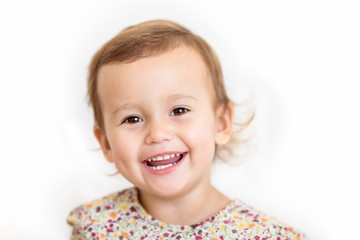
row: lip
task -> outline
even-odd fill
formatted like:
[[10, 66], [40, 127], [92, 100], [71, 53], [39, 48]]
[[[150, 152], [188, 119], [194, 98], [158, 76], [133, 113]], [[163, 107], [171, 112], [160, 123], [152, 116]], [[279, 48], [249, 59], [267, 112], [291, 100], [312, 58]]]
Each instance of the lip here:
[[[147, 171], [153, 174], [158, 175], [166, 175], [171, 173], [181, 166], [184, 161], [187, 157], [188, 156], [188, 152], [182, 152], [181, 154], [183, 155], [182, 159], [179, 162], [174, 165], [164, 169], [155, 170], [147, 166], [146, 160], [143, 161], [142, 164]], [[181, 153], [179, 152], [165, 152], [167, 153], [157, 154], [151, 157], [153, 157], [162, 156], [170, 154]], [[149, 159], [148, 157], [147, 159]]]

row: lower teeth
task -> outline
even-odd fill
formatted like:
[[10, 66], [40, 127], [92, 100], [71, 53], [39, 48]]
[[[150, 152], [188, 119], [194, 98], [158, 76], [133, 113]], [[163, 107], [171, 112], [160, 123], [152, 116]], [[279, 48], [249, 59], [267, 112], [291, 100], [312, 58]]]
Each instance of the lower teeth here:
[[166, 165], [156, 166], [148, 166], [152, 169], [155, 170], [159, 170], [167, 168], [175, 165], [176, 164], [178, 163], [176, 161], [175, 163]]

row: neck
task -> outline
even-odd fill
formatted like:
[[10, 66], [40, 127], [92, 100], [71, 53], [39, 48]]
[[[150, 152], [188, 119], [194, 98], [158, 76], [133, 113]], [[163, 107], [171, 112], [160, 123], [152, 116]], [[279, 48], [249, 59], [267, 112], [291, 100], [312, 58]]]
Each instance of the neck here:
[[148, 213], [155, 218], [168, 224], [185, 225], [192, 225], [208, 218], [224, 208], [231, 201], [224, 195], [212, 186], [211, 187], [210, 182], [204, 187], [195, 188], [185, 194], [174, 197], [163, 198], [163, 197], [156, 196], [138, 189], [140, 202]]

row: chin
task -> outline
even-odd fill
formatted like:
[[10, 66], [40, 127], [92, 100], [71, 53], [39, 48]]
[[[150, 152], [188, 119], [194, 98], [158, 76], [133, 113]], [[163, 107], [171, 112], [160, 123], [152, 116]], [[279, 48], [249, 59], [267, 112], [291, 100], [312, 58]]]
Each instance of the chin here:
[[[147, 191], [145, 192], [148, 192], [161, 198], [174, 198], [181, 197], [186, 191], [186, 187], [179, 184], [172, 184], [166, 183], [164, 184], [157, 184], [156, 186], [152, 186], [150, 189], [151, 192]], [[145, 188], [148, 189], [150, 188]]]

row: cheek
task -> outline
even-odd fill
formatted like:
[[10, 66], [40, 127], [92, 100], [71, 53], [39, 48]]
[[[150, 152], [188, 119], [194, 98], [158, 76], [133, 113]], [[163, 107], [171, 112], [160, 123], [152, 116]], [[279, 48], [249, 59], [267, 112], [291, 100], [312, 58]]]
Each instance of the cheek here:
[[139, 170], [137, 167], [138, 157], [139, 142], [130, 135], [132, 134], [122, 134], [127, 137], [121, 137], [117, 136], [113, 138], [112, 145], [112, 151], [114, 163], [119, 173], [129, 181], [135, 184], [133, 176], [140, 176]]
[[214, 125], [209, 121], [198, 120], [187, 124], [183, 126], [182, 131], [187, 143], [192, 150], [196, 150], [197, 152], [201, 152], [205, 151], [210, 153], [210, 154], [214, 151], [215, 147], [215, 136]]
[[136, 149], [138, 149], [138, 138], [133, 136], [133, 134], [129, 134], [120, 132], [121, 131], [112, 130], [112, 134], [109, 138], [109, 142], [111, 147], [111, 151], [113, 156], [113, 160], [114, 160], [116, 164], [123, 164], [127, 165], [125, 159], [136, 159], [137, 153]]

